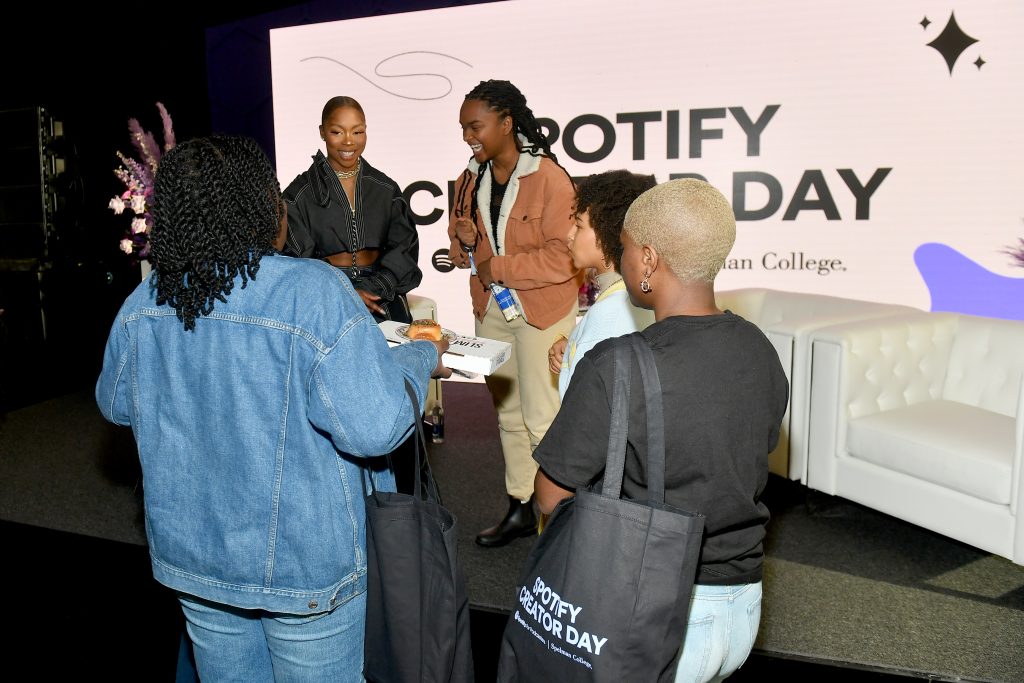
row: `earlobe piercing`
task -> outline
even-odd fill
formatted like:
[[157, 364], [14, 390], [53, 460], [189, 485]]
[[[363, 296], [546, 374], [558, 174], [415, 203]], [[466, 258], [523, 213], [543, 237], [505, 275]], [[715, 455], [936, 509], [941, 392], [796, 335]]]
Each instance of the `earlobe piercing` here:
[[645, 273], [643, 279], [640, 284], [640, 290], [645, 293], [649, 293], [653, 290], [649, 282], [649, 274]]

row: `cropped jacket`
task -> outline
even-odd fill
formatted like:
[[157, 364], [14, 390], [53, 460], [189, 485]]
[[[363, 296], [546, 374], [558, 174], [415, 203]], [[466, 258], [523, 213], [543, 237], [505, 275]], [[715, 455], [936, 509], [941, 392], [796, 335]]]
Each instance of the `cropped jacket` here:
[[397, 294], [406, 294], [420, 284], [423, 275], [418, 265], [419, 240], [409, 206], [396, 182], [361, 158], [356, 184], [354, 213], [341, 184], [323, 152], [318, 150], [309, 169], [298, 175], [282, 194], [287, 205], [288, 232], [285, 253], [294, 256], [320, 259], [339, 252], [353, 252], [364, 249], [377, 249], [382, 252], [377, 264], [379, 268], [370, 279], [370, 291], [390, 303]]

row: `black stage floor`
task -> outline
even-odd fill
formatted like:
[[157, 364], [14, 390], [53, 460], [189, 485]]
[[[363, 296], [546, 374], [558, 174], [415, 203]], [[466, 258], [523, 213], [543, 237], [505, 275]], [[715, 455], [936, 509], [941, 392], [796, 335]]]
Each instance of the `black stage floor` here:
[[[838, 498], [820, 494], [773, 476], [765, 495], [772, 517], [766, 542], [765, 593], [761, 627], [753, 656], [730, 681], [762, 680], [766, 674], [785, 680], [906, 680], [1024, 681], [1024, 567]], [[152, 579], [141, 514], [139, 470], [130, 431], [106, 424], [99, 415], [88, 389], [18, 407], [0, 419], [0, 572], [9, 622], [2, 644], [4, 680], [66, 680], [95, 676], [108, 681], [173, 681], [182, 619], [173, 595]], [[483, 385], [448, 382], [443, 390], [447, 421], [446, 443], [432, 448], [431, 457], [446, 502], [458, 518], [461, 556], [468, 583], [478, 681], [491, 680], [500, 633], [514, 602], [514, 582], [532, 539], [522, 539], [499, 549], [481, 549], [471, 541], [478, 530], [497, 521], [506, 506], [493, 410]]]

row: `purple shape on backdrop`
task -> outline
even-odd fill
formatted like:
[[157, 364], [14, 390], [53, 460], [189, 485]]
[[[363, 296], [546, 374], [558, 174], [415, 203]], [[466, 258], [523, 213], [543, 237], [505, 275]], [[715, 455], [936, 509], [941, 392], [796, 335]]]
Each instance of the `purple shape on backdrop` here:
[[943, 311], [998, 318], [1024, 320], [1024, 278], [1012, 278], [991, 272], [947, 245], [936, 243], [927, 243], [919, 246], [914, 252], [914, 260], [930, 292], [932, 311]]

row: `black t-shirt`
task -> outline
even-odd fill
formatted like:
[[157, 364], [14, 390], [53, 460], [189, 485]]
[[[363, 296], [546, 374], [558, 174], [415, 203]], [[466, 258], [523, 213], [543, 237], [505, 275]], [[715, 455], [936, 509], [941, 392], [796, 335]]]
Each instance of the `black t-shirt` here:
[[498, 228], [498, 221], [500, 210], [508, 184], [508, 180], [503, 184], [497, 182], [492, 173], [492, 183], [490, 207], [490, 213], [493, 237], [495, 245], [499, 245]]
[[[767, 457], [777, 444], [781, 422], [787, 406], [789, 386], [776, 352], [761, 331], [751, 323], [728, 311], [714, 316], [675, 316], [656, 323], [639, 333], [652, 348], [662, 388], [666, 446], [666, 503], [679, 508], [706, 516], [698, 584], [740, 584], [760, 581], [763, 561], [763, 540], [770, 513], [759, 499], [768, 479]], [[549, 478], [574, 490], [599, 481], [604, 469], [609, 431], [612, 379], [612, 356], [615, 345], [628, 344], [624, 337], [602, 341], [579, 361], [556, 418], [533, 454]], [[639, 368], [634, 358], [632, 365], [626, 463], [622, 497], [646, 501], [646, 416]]]

